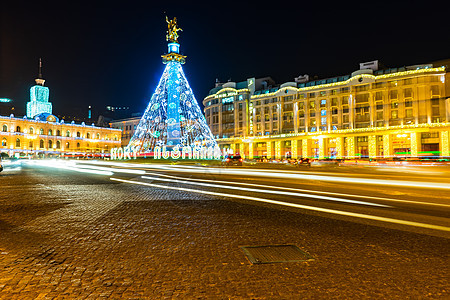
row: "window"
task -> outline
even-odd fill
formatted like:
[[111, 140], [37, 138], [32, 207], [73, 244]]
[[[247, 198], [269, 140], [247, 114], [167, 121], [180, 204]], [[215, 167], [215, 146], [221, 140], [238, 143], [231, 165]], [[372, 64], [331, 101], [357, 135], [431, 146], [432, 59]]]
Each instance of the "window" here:
[[315, 108], [315, 101], [313, 100], [309, 102], [309, 107], [311, 108]]
[[434, 85], [432, 86], [431, 87], [431, 95], [434, 96], [438, 96], [440, 95], [439, 90], [439, 86], [435, 85]]
[[376, 92], [375, 95], [375, 100], [382, 100], [383, 98], [382, 94], [383, 96], [383, 93], [381, 92]]
[[315, 93], [310, 93], [308, 94], [309, 98], [314, 98], [315, 97]]
[[412, 101], [405, 101], [405, 107], [412, 107], [413, 105]]
[[96, 135], [97, 140], [98, 139], [100, 139], [100, 134], [98, 132]]
[[309, 112], [310, 117], [315, 117], [315, 110], [310, 110], [310, 114]]
[[70, 131], [66, 131], [66, 137], [70, 137]]
[[51, 129], [48, 130], [48, 134], [49, 136], [53, 135], [53, 133]]
[[2, 130], [3, 132], [7, 132], [7, 125], [3, 125]]
[[34, 133], [34, 128], [32, 127], [29, 128], [29, 133], [32, 134]]
[[44, 148], [44, 141], [42, 138], [40, 141], [40, 148]]
[[326, 99], [322, 99], [320, 103], [320, 105], [321, 107], [325, 107], [326, 105]]
[[326, 112], [328, 111], [324, 110], [321, 110], [321, 116], [326, 116]]
[[327, 118], [326, 117], [322, 117], [321, 120], [321, 125], [326, 125], [327, 123]]
[[70, 143], [68, 142], [66, 142], [65, 147], [65, 149], [69, 149], [70, 147]]
[[29, 148], [32, 149], [33, 149], [33, 141], [29, 141]]
[[406, 109], [405, 111], [405, 115], [408, 119], [409, 118], [413, 117], [413, 110], [411, 109]]
[[379, 112], [377, 112], [376, 115], [377, 120], [383, 120], [383, 112], [381, 111]]
[[77, 132], [76, 135], [79, 139], [81, 137], [81, 133], [79, 132]]
[[3, 138], [2, 141], [2, 147], [6, 147], [7, 146], [7, 142], [6, 138]]
[[51, 140], [49, 140], [48, 143], [48, 149], [52, 149], [53, 145], [53, 141]]
[[56, 136], [61, 136], [61, 131], [58, 129], [56, 132]]
[[16, 127], [16, 132], [21, 132], [21, 127], [19, 126]]
[[19, 138], [16, 139], [16, 145], [15, 143], [16, 148], [20, 148], [21, 144], [21, 142]]
[[397, 103], [399, 102], [392, 102], [391, 105], [391, 109], [397, 109], [399, 104]]
[[91, 134], [89, 132], [86, 134], [86, 138], [89, 139], [91, 138]]
[[406, 88], [404, 91], [404, 97], [407, 98], [411, 98], [412, 96], [412, 89], [410, 88]]
[[40, 128], [39, 134], [42, 135], [44, 135], [44, 129], [42, 128]]
[[348, 105], [343, 105], [342, 107], [343, 113], [349, 113], [349, 109]]
[[396, 90], [391, 90], [389, 93], [390, 99], [398, 99], [398, 91]]
[[367, 91], [369, 89], [369, 85], [362, 85], [360, 86], [355, 86], [355, 90], [356, 92]]
[[78, 150], [80, 147], [80, 143], [77, 143], [76, 146]]
[[331, 101], [331, 106], [338, 106], [338, 99], [336, 98], [332, 98]]
[[58, 141], [56, 141], [56, 148], [59, 149], [61, 148], [61, 143], [58, 139]]
[[397, 110], [393, 110], [392, 112], [391, 110], [391, 119], [397, 119], [398, 117], [398, 111]]
[[382, 101], [378, 101], [374, 104], [376, 104], [376, 109], [378, 110], [382, 110], [383, 108], [383, 102]]

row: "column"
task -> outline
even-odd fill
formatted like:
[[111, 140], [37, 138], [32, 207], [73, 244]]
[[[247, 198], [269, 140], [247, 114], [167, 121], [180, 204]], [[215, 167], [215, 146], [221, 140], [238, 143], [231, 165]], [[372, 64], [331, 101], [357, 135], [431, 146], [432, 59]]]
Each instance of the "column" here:
[[236, 154], [237, 147], [235, 146], [238, 146], [234, 143], [232, 144], [231, 145], [231, 149], [234, 155], [235, 152]]
[[325, 151], [326, 153], [325, 148], [326, 148], [325, 146], [326, 142], [324, 138], [323, 137], [319, 137], [319, 159], [324, 159], [325, 157]]
[[413, 132], [410, 134], [411, 152], [411, 157], [418, 157], [419, 155], [419, 150], [421, 150], [421, 133], [419, 132]]
[[449, 135], [449, 131], [447, 130], [443, 131], [441, 131], [441, 135], [440, 133], [441, 139], [441, 156], [445, 157], [449, 157], [450, 156], [450, 152]]
[[376, 158], [377, 154], [377, 146], [376, 135], [369, 135], [368, 138], [369, 157], [371, 159]]
[[249, 150], [249, 152], [248, 159], [252, 160], [253, 158], [253, 154], [254, 156], [253, 151], [253, 142], [251, 142], [248, 144]]
[[245, 151], [244, 146], [245, 146], [243, 142], [239, 144], [239, 152], [244, 159], [245, 157]]
[[275, 159], [281, 159], [281, 141], [276, 141], [275, 144]]
[[336, 142], [336, 158], [339, 159], [343, 159], [344, 157], [344, 138], [342, 137], [337, 137], [335, 138]]
[[298, 157], [298, 141], [296, 140], [291, 140], [291, 147], [292, 159], [297, 159]]
[[348, 158], [353, 159], [354, 159], [356, 155], [355, 150], [355, 137], [347, 137], [347, 142]]
[[311, 139], [303, 139], [302, 142], [302, 158], [306, 158], [311, 157]]
[[267, 157], [268, 159], [272, 158], [272, 152], [271, 141], [267, 141], [266, 144], [267, 153]]
[[384, 158], [389, 158], [393, 156], [393, 146], [392, 141], [389, 134], [385, 134], [384, 136], [383, 134], [383, 154]]

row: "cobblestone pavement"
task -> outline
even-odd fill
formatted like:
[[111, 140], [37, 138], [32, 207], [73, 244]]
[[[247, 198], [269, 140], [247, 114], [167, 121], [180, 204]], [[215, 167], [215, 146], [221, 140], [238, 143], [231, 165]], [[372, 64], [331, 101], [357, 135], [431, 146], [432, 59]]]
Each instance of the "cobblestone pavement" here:
[[[448, 263], [449, 243], [446, 239], [329, 219], [302, 213], [207, 196], [110, 182], [108, 177], [78, 174], [74, 172], [24, 168], [20, 170], [0, 173], [0, 299], [158, 299], [162, 298], [203, 299], [240, 299], [393, 298], [450, 298]], [[314, 261], [257, 265], [251, 264], [239, 246], [268, 244], [295, 244], [314, 257]]]

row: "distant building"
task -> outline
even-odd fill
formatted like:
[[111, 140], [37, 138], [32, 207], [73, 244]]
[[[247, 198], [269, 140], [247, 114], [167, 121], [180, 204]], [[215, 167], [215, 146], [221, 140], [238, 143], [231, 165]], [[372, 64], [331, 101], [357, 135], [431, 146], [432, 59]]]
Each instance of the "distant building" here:
[[285, 157], [346, 158], [366, 157], [371, 158], [380, 158], [432, 156], [450, 157], [450, 84], [449, 61], [381, 70], [377, 61], [360, 64], [360, 69], [351, 74], [325, 79], [310, 81], [307, 75], [297, 77], [294, 82], [289, 82], [276, 86], [267, 80], [250, 78], [242, 82], [231, 82], [217, 85], [203, 101], [206, 119], [220, 146], [224, 148], [231, 148], [249, 158], [264, 157], [281, 159]]
[[44, 86], [45, 81], [42, 77], [42, 62], [40, 58], [39, 63], [39, 74], [37, 79], [35, 79], [36, 84], [30, 90], [30, 102], [27, 103], [27, 113], [26, 111], [27, 118], [33, 119], [36, 116], [42, 113], [52, 114], [52, 105], [49, 101], [49, 88]]
[[135, 131], [141, 119], [141, 116], [138, 116], [130, 118], [115, 120], [111, 121], [110, 126], [113, 128], [122, 130], [121, 135], [121, 141], [122, 147], [123, 147], [127, 146]]

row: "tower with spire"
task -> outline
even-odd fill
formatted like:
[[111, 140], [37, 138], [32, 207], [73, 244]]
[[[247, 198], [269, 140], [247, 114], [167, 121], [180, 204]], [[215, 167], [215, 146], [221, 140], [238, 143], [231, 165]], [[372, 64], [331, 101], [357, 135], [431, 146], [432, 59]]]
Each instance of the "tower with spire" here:
[[166, 39], [168, 42], [168, 53], [162, 56], [163, 62], [166, 66], [155, 91], [150, 100], [146, 110], [128, 146], [142, 153], [152, 152], [157, 147], [164, 147], [168, 149], [181, 149], [184, 147], [201, 147], [218, 148], [217, 144], [214, 138], [190, 86], [183, 71], [182, 64], [184, 64], [186, 56], [179, 54], [180, 45], [178, 42], [178, 31], [183, 31], [178, 27], [176, 18], [170, 20], [166, 17], [168, 28]]
[[52, 103], [48, 102], [49, 96], [49, 88], [44, 86], [45, 81], [42, 76], [42, 60], [40, 57], [39, 62], [39, 67], [38, 78], [35, 79], [36, 84], [30, 90], [30, 100], [27, 104], [27, 118], [34, 118], [38, 115], [43, 113], [52, 115]]

